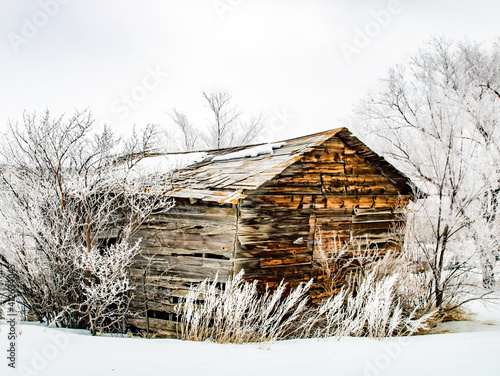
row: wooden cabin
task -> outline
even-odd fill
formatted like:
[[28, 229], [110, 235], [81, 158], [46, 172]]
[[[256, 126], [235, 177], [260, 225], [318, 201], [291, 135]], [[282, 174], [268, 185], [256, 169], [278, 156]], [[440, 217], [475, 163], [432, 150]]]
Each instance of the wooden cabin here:
[[345, 128], [341, 128], [275, 143], [207, 151], [201, 160], [175, 172], [172, 187], [167, 193], [175, 200], [175, 206], [165, 214], [152, 216], [140, 229], [135, 236], [142, 239], [141, 252], [131, 269], [132, 276], [139, 289], [133, 307], [139, 315], [129, 320], [131, 326], [143, 330], [147, 329], [165, 336], [175, 335], [175, 305], [191, 285], [217, 275], [223, 289], [225, 282], [244, 268], [246, 280], [258, 280], [261, 285], [276, 286], [283, 279], [292, 286], [316, 278], [311, 293], [312, 301], [320, 299], [324, 296], [318, 263], [321, 250], [331, 253], [343, 249], [351, 249], [361, 242], [382, 252], [396, 240], [392, 229], [395, 221], [401, 220], [398, 211], [412, 196], [412, 189], [408, 178], [371, 150]]

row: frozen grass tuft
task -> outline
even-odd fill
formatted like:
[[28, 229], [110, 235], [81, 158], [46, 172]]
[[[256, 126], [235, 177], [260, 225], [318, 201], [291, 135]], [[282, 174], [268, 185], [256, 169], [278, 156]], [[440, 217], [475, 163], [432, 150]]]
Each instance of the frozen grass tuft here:
[[308, 310], [300, 325], [296, 330], [293, 337], [298, 338], [325, 337], [337, 336], [370, 337], [378, 338], [405, 335], [410, 335], [427, 328], [428, 321], [434, 316], [434, 312], [418, 316], [420, 306], [416, 306], [411, 312], [407, 312], [398, 291], [400, 278], [397, 274], [377, 280], [377, 271], [371, 271], [363, 280], [355, 292], [345, 287], [337, 294], [332, 296], [315, 307]]
[[217, 279], [211, 282], [207, 279], [199, 285], [191, 288], [186, 296], [185, 301], [177, 306], [177, 311], [182, 317], [182, 326], [181, 339], [203, 341], [208, 339], [220, 343], [237, 343], [270, 341], [283, 338], [288, 330], [299, 321], [300, 317], [308, 309], [307, 304], [309, 299], [308, 294], [312, 281], [306, 284], [301, 284], [285, 296], [286, 284], [282, 282], [274, 292], [267, 290], [262, 295], [258, 292], [256, 282], [244, 282], [242, 270], [234, 279], [226, 284], [226, 288], [222, 291], [217, 288]]
[[242, 271], [222, 291], [217, 288], [217, 279], [211, 282], [207, 280], [189, 290], [184, 302], [177, 306], [177, 312], [182, 318], [181, 339], [200, 341], [210, 340], [221, 343], [263, 342], [284, 339], [341, 336], [365, 336], [377, 338], [412, 334], [427, 329], [427, 325], [435, 315], [434, 310], [425, 314], [420, 314], [422, 307], [414, 302], [403, 301], [405, 296], [401, 294], [400, 286], [405, 280], [398, 274], [380, 277], [380, 271], [373, 267], [360, 283], [355, 291], [344, 286], [339, 292], [317, 305], [309, 304], [308, 292], [312, 282], [302, 284], [286, 293], [286, 283], [281, 283], [273, 293], [268, 290], [263, 294], [258, 294], [256, 282], [244, 282]]

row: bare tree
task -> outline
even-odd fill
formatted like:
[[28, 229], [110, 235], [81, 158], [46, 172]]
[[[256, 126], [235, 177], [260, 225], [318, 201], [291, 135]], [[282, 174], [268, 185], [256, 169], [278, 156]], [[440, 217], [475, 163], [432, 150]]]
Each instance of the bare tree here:
[[231, 104], [231, 96], [226, 93], [209, 93], [203, 92], [203, 96], [207, 103], [206, 105], [210, 110], [213, 117], [209, 124], [208, 133], [205, 141], [209, 147], [212, 147], [218, 149], [224, 147], [231, 146], [235, 140], [236, 132], [235, 133], [237, 122], [241, 116], [241, 112], [234, 108]]
[[55, 321], [64, 326], [89, 328], [93, 334], [100, 330], [115, 330], [121, 328], [133, 291], [126, 271], [138, 251], [138, 243], [131, 243], [131, 236], [151, 213], [169, 209], [171, 202], [155, 190], [154, 178], [140, 178], [140, 174], [131, 174], [137, 160], [146, 154], [154, 138], [154, 127], [149, 127], [139, 134], [135, 132], [129, 140], [117, 140], [106, 127], [101, 131], [94, 130], [91, 114], [86, 111], [77, 113], [67, 120], [63, 117], [53, 118], [48, 111], [42, 116], [25, 114], [22, 124], [12, 124], [2, 143], [0, 180], [2, 184], [0, 212], [2, 223], [0, 230], [0, 279], [5, 279], [9, 273], [14, 273], [17, 300], [41, 321], [48, 322]]
[[236, 132], [236, 139], [235, 144], [240, 145], [245, 145], [250, 144], [255, 141], [261, 136], [264, 129], [265, 120], [263, 114], [259, 114], [251, 117], [248, 121], [240, 123], [238, 130]]
[[181, 145], [177, 148], [184, 151], [192, 151], [197, 149], [199, 145], [200, 139], [200, 135], [198, 130], [193, 125], [189, 120], [186, 114], [180, 112], [174, 109], [171, 117], [175, 125], [177, 126], [181, 133]]
[[166, 144], [164, 148], [169, 151], [171, 150], [190, 151], [204, 149], [217, 149], [234, 146], [247, 145], [255, 141], [262, 134], [264, 127], [264, 118], [262, 114], [254, 115], [247, 119], [243, 116], [243, 112], [238, 109], [233, 103], [231, 95], [227, 93], [211, 93], [203, 92], [202, 94], [209, 112], [208, 125], [203, 129], [197, 128], [190, 121], [186, 114], [174, 109], [170, 116], [177, 130], [165, 129]]
[[[436, 306], [441, 307], [447, 296], [451, 298], [457, 283], [463, 279], [471, 267], [474, 256], [470, 253], [458, 251], [459, 242], [470, 236], [475, 240], [483, 271], [483, 285], [490, 288], [494, 285], [493, 268], [494, 256], [498, 251], [498, 233], [492, 229], [498, 228], [498, 206], [500, 182], [500, 155], [498, 145], [499, 130], [497, 124], [500, 117], [499, 74], [499, 49], [497, 44], [489, 50], [476, 43], [454, 43], [439, 38], [433, 40], [402, 64], [393, 68], [383, 82], [384, 86], [379, 93], [371, 96], [360, 106], [356, 120], [358, 130], [375, 138], [381, 152], [410, 176], [413, 180], [428, 196], [419, 206], [417, 217], [421, 226], [414, 243], [433, 272], [433, 296]], [[450, 242], [455, 242], [451, 251]]]
[[204, 141], [207, 147], [217, 149], [226, 147], [243, 145], [248, 144], [255, 140], [263, 130], [264, 124], [264, 120], [262, 115], [255, 116], [251, 118], [246, 122], [242, 120], [242, 112], [233, 105], [231, 95], [227, 93], [208, 93], [204, 92], [203, 96], [212, 115], [209, 121], [208, 129], [205, 134]]

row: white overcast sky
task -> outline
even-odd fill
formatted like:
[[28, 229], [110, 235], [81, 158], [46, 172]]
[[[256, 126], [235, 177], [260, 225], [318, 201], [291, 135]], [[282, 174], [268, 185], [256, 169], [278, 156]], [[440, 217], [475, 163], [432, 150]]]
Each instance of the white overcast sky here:
[[[470, 39], [487, 42], [500, 35], [500, 0], [407, 0], [393, 1], [343, 0], [12, 0], [0, 0], [0, 129], [5, 129], [7, 122], [21, 119], [23, 111], [43, 111], [46, 107], [56, 114], [73, 113], [75, 109], [90, 108], [99, 122], [109, 122], [117, 133], [127, 132], [135, 124], [140, 127], [148, 123], [169, 124], [167, 112], [174, 108], [187, 112], [200, 127], [206, 122], [201, 91], [225, 91], [231, 93], [239, 107], [249, 113], [263, 112], [274, 130], [267, 133], [270, 141], [339, 127], [361, 96], [374, 87], [390, 66], [399, 62], [406, 53], [414, 51], [434, 34], [456, 39]], [[358, 48], [348, 58], [342, 48]], [[368, 40], [361, 40], [360, 32], [369, 32]]]

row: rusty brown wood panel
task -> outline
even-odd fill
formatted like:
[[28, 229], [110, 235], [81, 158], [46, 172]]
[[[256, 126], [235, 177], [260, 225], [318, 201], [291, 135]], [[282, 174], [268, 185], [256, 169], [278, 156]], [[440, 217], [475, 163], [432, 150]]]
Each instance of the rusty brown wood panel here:
[[297, 209], [307, 208], [314, 209], [319, 209], [324, 208], [328, 209], [347, 208], [368, 208], [387, 207], [396, 206], [399, 202], [401, 198], [397, 195], [378, 194], [355, 195], [336, 195], [332, 194], [319, 196], [315, 195], [303, 195], [292, 194], [288, 195], [279, 195], [265, 196], [265, 195], [253, 197], [255, 202], [254, 207], [269, 208], [278, 206], [283, 207]]

